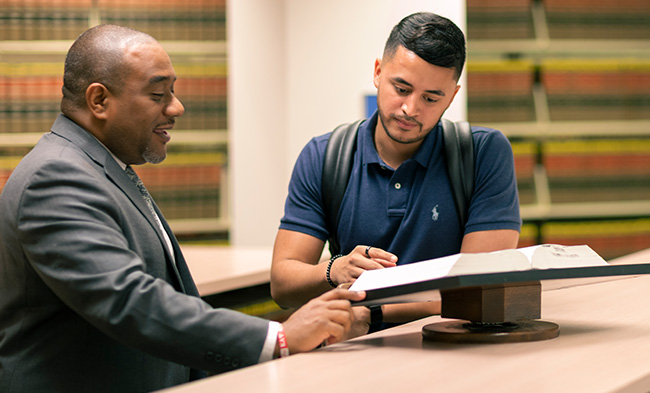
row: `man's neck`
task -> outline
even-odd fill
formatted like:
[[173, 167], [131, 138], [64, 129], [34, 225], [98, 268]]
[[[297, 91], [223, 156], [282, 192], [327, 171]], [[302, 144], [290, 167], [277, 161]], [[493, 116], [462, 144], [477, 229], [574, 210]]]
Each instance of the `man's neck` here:
[[393, 169], [397, 169], [403, 162], [413, 157], [424, 140], [412, 143], [400, 143], [395, 141], [388, 136], [379, 120], [373, 134], [373, 139], [375, 147], [381, 160]]

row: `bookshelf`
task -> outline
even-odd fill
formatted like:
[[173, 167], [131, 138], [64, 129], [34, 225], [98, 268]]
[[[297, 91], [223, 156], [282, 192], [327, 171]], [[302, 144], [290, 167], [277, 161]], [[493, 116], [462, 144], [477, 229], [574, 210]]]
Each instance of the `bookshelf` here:
[[75, 38], [88, 27], [101, 23], [114, 23], [142, 30], [157, 38], [169, 53], [179, 78], [175, 88], [186, 109], [185, 115], [178, 119], [165, 162], [159, 165], [145, 165], [137, 169], [139, 174], [168, 219], [173, 230], [181, 240], [204, 239], [227, 239], [228, 230], [227, 165], [228, 128], [227, 121], [227, 58], [225, 28], [225, 0], [201, 0], [195, 3], [176, 0], [117, 0], [108, 2], [73, 0], [6, 0], [0, 6], [0, 86], [0, 189], [17, 163], [49, 128], [59, 110], [61, 84], [65, 54]]
[[524, 224], [521, 239], [523, 245], [546, 242], [569, 244], [588, 244], [603, 256], [611, 258], [645, 248], [650, 240], [650, 74], [650, 3], [642, 0], [601, 0], [596, 2], [583, 0], [467, 0], [468, 31], [468, 101], [470, 122], [495, 128], [504, 132], [513, 143]]

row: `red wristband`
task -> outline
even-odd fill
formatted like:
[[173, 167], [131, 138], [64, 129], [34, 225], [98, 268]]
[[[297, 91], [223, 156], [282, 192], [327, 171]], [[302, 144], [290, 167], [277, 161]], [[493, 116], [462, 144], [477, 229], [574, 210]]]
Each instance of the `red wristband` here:
[[288, 346], [285, 333], [282, 325], [280, 325], [277, 336], [278, 343], [280, 348], [280, 358], [289, 356], [290, 354], [288, 347]]

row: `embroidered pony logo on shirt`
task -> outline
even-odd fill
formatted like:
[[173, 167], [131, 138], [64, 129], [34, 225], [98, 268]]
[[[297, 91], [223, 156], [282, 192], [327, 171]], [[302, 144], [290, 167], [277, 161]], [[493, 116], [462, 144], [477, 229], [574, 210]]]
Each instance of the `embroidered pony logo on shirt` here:
[[438, 205], [436, 205], [432, 210], [432, 219], [433, 221], [437, 221], [439, 217], [439, 213], [437, 209], [438, 207]]

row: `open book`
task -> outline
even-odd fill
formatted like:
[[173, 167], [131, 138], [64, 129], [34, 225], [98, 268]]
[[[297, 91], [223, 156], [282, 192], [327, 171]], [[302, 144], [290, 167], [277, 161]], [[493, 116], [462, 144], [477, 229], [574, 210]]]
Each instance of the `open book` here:
[[471, 286], [570, 278], [640, 274], [650, 274], [650, 264], [620, 265], [610, 265], [588, 246], [568, 246], [545, 244], [513, 250], [504, 250], [490, 253], [460, 254], [383, 269], [365, 271], [352, 285], [349, 289], [367, 292], [366, 299], [357, 304], [375, 304], [414, 302], [436, 300], [440, 298], [439, 290]]

